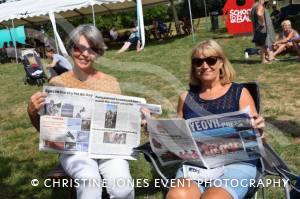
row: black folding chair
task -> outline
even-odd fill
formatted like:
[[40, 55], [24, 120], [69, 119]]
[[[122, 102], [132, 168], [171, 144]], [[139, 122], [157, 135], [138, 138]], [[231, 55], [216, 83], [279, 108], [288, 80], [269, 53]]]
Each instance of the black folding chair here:
[[[295, 191], [295, 186], [293, 182], [297, 179], [297, 175], [293, 174], [286, 164], [269, 144], [263, 143], [266, 156], [259, 159], [257, 167], [258, 171], [256, 177], [256, 181], [263, 179], [267, 176], [271, 175], [272, 176], [278, 176], [288, 184], [285, 188], [284, 186], [286, 199], [290, 199], [290, 192], [293, 187]], [[158, 158], [152, 150], [149, 142], [148, 142], [134, 149], [137, 152], [143, 153], [146, 160], [151, 163], [153, 167], [157, 173], [165, 183], [169, 182], [169, 179], [174, 178], [174, 175], [169, 177], [165, 174], [165, 168], [158, 163]], [[250, 82], [248, 83], [243, 83], [243, 86], [248, 89], [255, 103], [256, 108], [258, 113], [260, 112], [260, 96], [259, 87], [256, 82]], [[262, 191], [262, 195], [264, 199], [266, 198], [266, 195], [264, 187], [258, 187], [256, 186], [249, 189], [248, 193], [246, 194], [245, 198], [250, 198], [254, 197], [256, 199], [258, 198], [258, 193], [260, 188]]]

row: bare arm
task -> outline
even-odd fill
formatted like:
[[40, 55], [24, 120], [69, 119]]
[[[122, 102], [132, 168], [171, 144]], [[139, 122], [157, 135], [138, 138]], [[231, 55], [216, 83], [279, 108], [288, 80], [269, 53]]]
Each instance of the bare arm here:
[[186, 90], [185, 92], [184, 92], [181, 94], [180, 95], [178, 101], [177, 113], [178, 117], [183, 118], [183, 108], [184, 102], [188, 93]]
[[265, 126], [265, 122], [263, 117], [258, 115], [253, 98], [252, 97], [248, 90], [245, 87], [242, 91], [239, 104], [240, 105], [240, 109], [243, 109], [247, 107], [248, 105], [250, 108], [250, 113], [252, 118], [253, 116], [254, 122], [253, 126], [258, 129], [259, 129], [260, 133], [264, 139], [263, 132], [263, 130]]
[[52, 68], [56, 66], [58, 62], [58, 61], [53, 60], [51, 64], [50, 64], [47, 66]]
[[288, 41], [294, 37], [294, 30], [290, 32], [286, 38], [282, 38], [278, 41], [275, 42], [275, 46], [277, 44], [284, 44], [290, 42]]
[[245, 88], [243, 88], [241, 95], [239, 104], [240, 110], [241, 110], [249, 106], [250, 108], [251, 117], [252, 116], [257, 115], [257, 112], [255, 104], [253, 99], [251, 95], [247, 89]]

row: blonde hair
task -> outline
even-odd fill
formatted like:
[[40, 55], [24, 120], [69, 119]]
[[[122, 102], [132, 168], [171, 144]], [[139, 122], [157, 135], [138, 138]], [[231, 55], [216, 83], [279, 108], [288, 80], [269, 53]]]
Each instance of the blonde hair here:
[[[216, 41], [212, 40], [207, 40], [199, 43], [194, 47], [192, 51], [191, 60], [195, 57], [197, 53], [202, 53], [205, 57], [214, 56], [221, 58], [223, 62], [223, 66], [220, 72], [220, 80], [223, 85], [233, 82], [233, 81], [235, 77], [235, 71], [227, 57], [225, 55], [222, 48]], [[191, 86], [201, 86], [201, 84], [200, 80], [196, 75], [195, 71], [195, 67], [191, 63], [190, 76], [190, 82], [189, 82]]]
[[282, 28], [283, 26], [287, 26], [291, 27], [291, 21], [289, 20], [285, 20], [284, 21], [283, 20], [281, 24]]

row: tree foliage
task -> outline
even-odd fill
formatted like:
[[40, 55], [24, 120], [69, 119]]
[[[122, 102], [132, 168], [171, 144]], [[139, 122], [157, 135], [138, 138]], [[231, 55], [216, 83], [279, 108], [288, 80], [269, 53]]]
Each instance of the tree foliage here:
[[[205, 13], [204, 0], [190, 0], [193, 18], [205, 17]], [[207, 14], [208, 14], [213, 11], [217, 11], [220, 13], [222, 12], [222, 8], [223, 8], [226, 2], [226, 0], [206, 0]], [[189, 16], [189, 11], [188, 0], [184, 0], [182, 4], [177, 5], [177, 9], [179, 10], [179, 14], [180, 18], [183, 18], [185, 16]]]
[[[130, 11], [115, 13], [98, 16], [96, 16], [96, 26], [101, 29], [108, 28], [114, 25], [117, 29], [128, 28], [132, 27], [134, 23], [136, 20], [136, 10], [130, 10]], [[161, 6], [157, 6], [150, 8], [145, 8], [143, 11], [144, 17], [144, 21], [146, 25], [150, 25], [152, 22], [152, 20], [155, 16], [163, 21], [167, 21], [171, 19], [169, 18], [168, 13], [168, 6], [166, 5], [159, 5]], [[71, 22], [75, 25], [79, 25], [79, 23], [93, 23], [93, 20], [91, 16], [87, 17], [85, 17], [83, 21], [76, 19]]]

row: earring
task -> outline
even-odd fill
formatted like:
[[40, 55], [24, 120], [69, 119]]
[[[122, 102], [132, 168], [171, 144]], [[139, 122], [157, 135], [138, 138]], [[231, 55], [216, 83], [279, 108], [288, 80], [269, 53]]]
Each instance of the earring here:
[[220, 68], [220, 75], [219, 73], [220, 78], [223, 78], [225, 74], [224, 67]]

